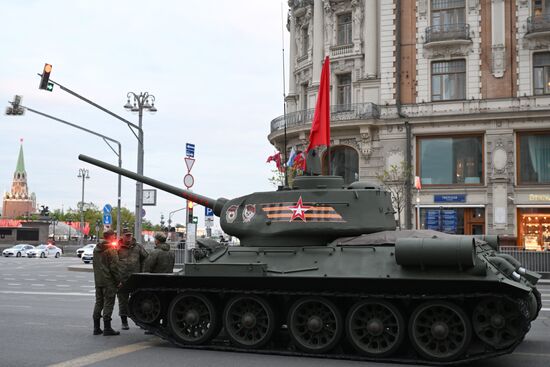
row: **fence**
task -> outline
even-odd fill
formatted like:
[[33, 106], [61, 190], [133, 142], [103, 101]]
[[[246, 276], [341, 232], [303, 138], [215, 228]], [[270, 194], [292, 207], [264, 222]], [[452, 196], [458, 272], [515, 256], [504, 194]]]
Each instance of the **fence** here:
[[508, 254], [512, 256], [518, 260], [526, 269], [541, 273], [550, 273], [550, 251], [531, 251], [520, 249], [514, 246], [500, 246], [500, 253]]

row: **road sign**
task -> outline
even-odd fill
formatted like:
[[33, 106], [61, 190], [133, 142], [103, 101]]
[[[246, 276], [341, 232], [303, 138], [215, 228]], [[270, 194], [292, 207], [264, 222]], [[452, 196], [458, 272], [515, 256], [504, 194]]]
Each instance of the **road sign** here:
[[145, 217], [146, 213], [145, 209], [142, 208], [141, 215], [142, 218]]
[[103, 208], [103, 213], [106, 214], [110, 214], [112, 210], [112, 206], [109, 204], [105, 204], [105, 206]]
[[194, 158], [186, 157], [184, 158], [188, 171], [188, 173], [190, 173], [193, 166], [195, 162], [195, 160]]
[[192, 175], [190, 174], [186, 174], [184, 177], [184, 184], [188, 189], [192, 187], [194, 183], [194, 179]]
[[194, 223], [187, 223], [186, 243], [186, 247], [188, 250], [193, 249], [196, 247], [196, 224]]
[[103, 224], [106, 225], [111, 225], [112, 223], [112, 218], [110, 214], [104, 214], [103, 217]]
[[195, 149], [195, 145], [190, 143], [186, 143], [186, 156], [189, 157], [193, 158], [194, 156]]
[[205, 217], [212, 217], [214, 213], [213, 214], [213, 209], [206, 207], [205, 208]]

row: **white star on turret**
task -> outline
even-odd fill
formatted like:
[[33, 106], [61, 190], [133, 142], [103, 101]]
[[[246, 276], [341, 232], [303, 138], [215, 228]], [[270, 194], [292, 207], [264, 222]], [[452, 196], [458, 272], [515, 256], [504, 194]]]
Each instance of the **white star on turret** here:
[[293, 211], [290, 221], [292, 222], [294, 219], [299, 218], [305, 222], [306, 220], [305, 216], [305, 212], [311, 209], [313, 207], [311, 206], [304, 206], [302, 202], [302, 197], [300, 196], [299, 200], [295, 206], [289, 206], [288, 208]]

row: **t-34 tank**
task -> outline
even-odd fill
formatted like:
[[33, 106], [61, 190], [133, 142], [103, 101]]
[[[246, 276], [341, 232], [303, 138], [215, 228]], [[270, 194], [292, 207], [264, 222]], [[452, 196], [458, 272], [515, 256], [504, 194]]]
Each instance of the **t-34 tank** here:
[[80, 159], [213, 209], [225, 232], [240, 239], [240, 246], [226, 246], [210, 239], [198, 239], [199, 247], [194, 251], [192, 263], [176, 274], [134, 274], [125, 286], [131, 293], [130, 307], [132, 319], [140, 326], [182, 347], [325, 356], [342, 358], [436, 364], [462, 363], [512, 352], [523, 339], [541, 308], [540, 294], [534, 287], [541, 275], [525, 269], [512, 257], [499, 253], [497, 236], [459, 236], [430, 231], [395, 231], [395, 221], [389, 193], [376, 186], [358, 182], [345, 186], [342, 178], [333, 176], [305, 176], [296, 178], [292, 189], [283, 189], [273, 192], [259, 192], [233, 199], [213, 199], [187, 191], [81, 155]]

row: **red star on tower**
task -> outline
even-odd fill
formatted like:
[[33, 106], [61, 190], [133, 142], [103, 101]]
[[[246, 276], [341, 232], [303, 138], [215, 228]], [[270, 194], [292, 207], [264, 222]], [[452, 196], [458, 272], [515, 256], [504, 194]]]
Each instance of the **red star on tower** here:
[[302, 202], [302, 197], [300, 196], [299, 200], [295, 206], [289, 206], [288, 208], [293, 212], [290, 220], [291, 222], [295, 220], [297, 218], [299, 218], [305, 222], [306, 220], [305, 216], [305, 212], [311, 209], [313, 207], [311, 206], [304, 206]]

